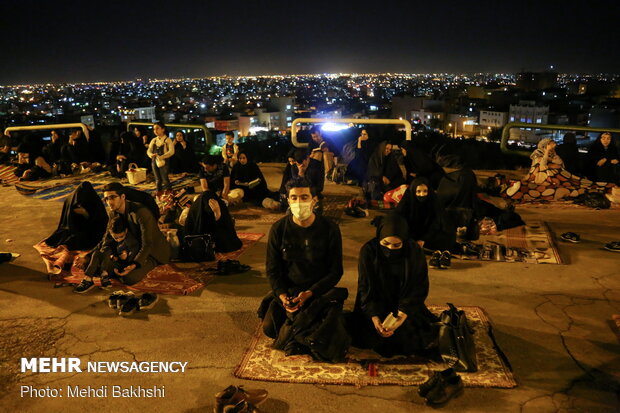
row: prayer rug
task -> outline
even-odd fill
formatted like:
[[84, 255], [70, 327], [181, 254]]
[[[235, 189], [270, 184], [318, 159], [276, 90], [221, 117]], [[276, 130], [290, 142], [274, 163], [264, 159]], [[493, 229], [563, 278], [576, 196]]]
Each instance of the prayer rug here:
[[[83, 174], [61, 178], [55, 178], [37, 181], [19, 182], [15, 184], [16, 189], [23, 195], [29, 196], [38, 199], [57, 201], [63, 201], [83, 181], [90, 181], [96, 191], [100, 191], [107, 183], [119, 181], [119, 179], [111, 176], [108, 172], [102, 172], [97, 174], [91, 173]], [[179, 189], [197, 182], [196, 175], [181, 174], [170, 174], [169, 176], [173, 189]], [[150, 179], [142, 183], [134, 185], [129, 185], [125, 179], [120, 181], [126, 186], [154, 194], [156, 192], [155, 183]]]
[[[372, 351], [351, 348], [345, 363], [332, 364], [314, 361], [307, 355], [285, 356], [283, 351], [271, 349], [273, 340], [265, 336], [260, 325], [252, 338], [251, 344], [234, 373], [236, 377], [243, 379], [278, 382], [366, 386], [367, 385], [419, 385], [426, 381], [435, 371], [445, 369], [447, 365], [415, 357], [396, 357], [385, 359]], [[459, 307], [466, 312], [470, 324], [474, 329], [474, 336], [477, 353], [478, 371], [473, 373], [459, 373], [466, 387], [481, 387], [512, 388], [517, 386], [509, 364], [495, 343], [492, 333], [492, 326], [482, 307]], [[373, 362], [376, 367], [376, 376], [369, 376], [368, 369], [363, 366]], [[429, 306], [430, 310], [437, 314], [448, 307], [445, 306]]]
[[[228, 253], [216, 253], [216, 261], [197, 263], [173, 263], [159, 266], [150, 271], [145, 278], [138, 283], [131, 286], [126, 286], [117, 280], [112, 280], [113, 288], [126, 288], [132, 290], [165, 294], [187, 295], [202, 288], [216, 277], [213, 273], [205, 271], [211, 268], [217, 268], [217, 260], [236, 259], [260, 240], [265, 235], [261, 233], [237, 233], [243, 245], [239, 250]], [[81, 256], [86, 255], [87, 251], [69, 251], [62, 246], [55, 248], [47, 246], [43, 241], [33, 246], [40, 254], [46, 266], [50, 281], [59, 286], [78, 284], [84, 277], [84, 269], [76, 265], [76, 259]], [[100, 278], [94, 278], [96, 285], [100, 286]]]
[[3, 186], [7, 186], [12, 185], [18, 182], [19, 178], [14, 174], [16, 167], [12, 165], [0, 165], [0, 181]]
[[234, 218], [236, 222], [243, 223], [248, 221], [254, 224], [272, 224], [284, 217], [285, 213], [273, 212], [269, 211], [263, 208], [251, 207], [235, 210], [231, 209], [231, 213]]
[[471, 260], [505, 262], [520, 262], [544, 264], [563, 264], [556, 242], [547, 223], [540, 221], [531, 221], [525, 225], [505, 230], [492, 235], [481, 235], [479, 240], [472, 243], [478, 245], [481, 250], [479, 255], [456, 255], [458, 259]]
[[325, 195], [323, 202], [323, 215], [332, 219], [337, 222], [341, 219], [350, 197], [346, 195]]

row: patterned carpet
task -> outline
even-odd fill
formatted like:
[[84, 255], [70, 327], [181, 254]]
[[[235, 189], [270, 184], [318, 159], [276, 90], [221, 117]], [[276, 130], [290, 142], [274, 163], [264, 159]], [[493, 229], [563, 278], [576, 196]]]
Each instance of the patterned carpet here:
[[[23, 195], [38, 199], [57, 201], [63, 201], [83, 181], [89, 181], [93, 186], [96, 191], [100, 191], [107, 183], [118, 181], [120, 179], [112, 177], [108, 172], [97, 173], [99, 174], [89, 173], [62, 178], [54, 178], [46, 180], [27, 182], [19, 182], [15, 183], [16, 189]], [[195, 175], [179, 174], [170, 174], [169, 177], [174, 189], [179, 189], [188, 185], [196, 184], [198, 180]], [[123, 185], [154, 194], [156, 191], [155, 184], [151, 176], [147, 176], [147, 181], [136, 185], [129, 185], [126, 179], [120, 180]]]
[[[251, 340], [250, 346], [234, 373], [237, 378], [263, 381], [297, 383], [352, 385], [358, 386], [375, 385], [419, 385], [428, 379], [434, 371], [444, 369], [445, 365], [418, 358], [406, 357], [399, 357], [384, 359], [372, 351], [352, 348], [349, 353], [347, 363], [332, 364], [313, 361], [309, 356], [294, 356], [286, 357], [283, 352], [271, 348], [272, 340], [262, 334], [262, 330], [259, 326]], [[517, 386], [512, 373], [496, 349], [491, 336], [491, 324], [483, 309], [479, 307], [461, 307], [467, 314], [468, 319], [475, 331], [474, 335], [477, 349], [478, 373], [460, 373], [466, 387], [481, 387], [512, 388]], [[371, 377], [363, 366], [363, 361], [374, 361], [377, 366], [377, 376]], [[448, 307], [442, 306], [429, 306], [430, 310], [437, 314]]]
[[0, 165], [0, 182], [4, 185], [12, 185], [18, 182], [18, 178], [14, 173], [16, 167], [11, 165]]
[[[118, 281], [113, 279], [113, 287], [123, 287], [131, 290], [164, 294], [188, 295], [202, 288], [216, 277], [209, 272], [204, 271], [210, 268], [217, 268], [217, 261], [198, 263], [173, 263], [156, 267], [140, 282], [131, 286], [126, 286]], [[33, 246], [40, 254], [46, 266], [51, 281], [58, 286], [78, 284], [84, 276], [83, 270], [75, 264], [75, 260], [81, 255], [85, 255], [85, 251], [68, 251], [62, 248], [52, 248], [42, 242]], [[265, 235], [260, 233], [237, 233], [242, 242], [242, 247], [236, 251], [222, 254], [217, 252], [216, 256], [217, 260], [237, 259], [246, 251], [258, 242]], [[70, 265], [69, 270], [62, 269], [58, 274], [53, 274], [54, 267], [65, 268]], [[100, 285], [98, 277], [95, 281], [96, 285]]]
[[[520, 262], [544, 264], [564, 264], [557, 247], [555, 240], [547, 223], [540, 221], [530, 221], [525, 225], [505, 230], [494, 235], [483, 235], [473, 243], [492, 249], [498, 245], [502, 247], [502, 253], [499, 257], [493, 256], [489, 259], [486, 259], [481, 256], [456, 256], [459, 258], [469, 260], [506, 262]], [[508, 249], [512, 249], [515, 254], [510, 258], [507, 253]]]

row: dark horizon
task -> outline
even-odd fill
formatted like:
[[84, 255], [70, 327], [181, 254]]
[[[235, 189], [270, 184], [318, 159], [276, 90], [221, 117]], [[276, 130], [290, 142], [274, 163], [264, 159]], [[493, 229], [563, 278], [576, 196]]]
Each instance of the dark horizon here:
[[3, 33], [0, 45], [6, 53], [0, 84], [7, 85], [109, 82], [142, 79], [202, 78], [217, 76], [252, 76], [303, 73], [400, 73], [415, 74], [438, 73], [516, 73], [522, 71], [543, 71], [552, 66], [560, 73], [620, 73], [620, 56], [614, 52], [620, 38], [615, 19], [620, 6], [603, 0], [552, 2], [523, 1], [516, 4], [497, 3], [489, 0], [473, 2], [445, 1], [440, 4], [386, 2], [378, 6], [376, 2], [360, 1], [351, 6], [347, 3], [277, 4], [265, 1], [247, 1], [234, 5], [214, 1], [192, 2], [135, 1], [125, 4], [94, 1], [87, 4], [73, 0], [63, 2], [61, 7], [45, 2], [6, 0], [1, 7]]

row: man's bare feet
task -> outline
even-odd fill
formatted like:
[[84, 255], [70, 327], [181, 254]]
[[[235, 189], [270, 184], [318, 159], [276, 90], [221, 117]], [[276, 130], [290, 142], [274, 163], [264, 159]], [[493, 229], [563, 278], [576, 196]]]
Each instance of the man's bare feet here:
[[215, 218], [216, 222], [217, 221], [220, 219], [221, 215], [221, 210], [218, 202], [214, 199], [210, 199], [208, 202], [208, 203], [214, 214]]

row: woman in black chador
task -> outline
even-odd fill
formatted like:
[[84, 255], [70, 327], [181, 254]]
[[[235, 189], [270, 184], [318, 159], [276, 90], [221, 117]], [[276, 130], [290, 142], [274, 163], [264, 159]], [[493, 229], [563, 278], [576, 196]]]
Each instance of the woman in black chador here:
[[225, 203], [213, 191], [205, 191], [197, 198], [191, 206], [185, 224], [185, 235], [197, 235], [210, 234], [215, 245], [216, 252], [228, 252], [235, 251], [241, 248], [242, 242], [238, 237], [231, 216]]
[[406, 219], [410, 232], [410, 237], [419, 244], [419, 246], [427, 249], [444, 251], [447, 250], [452, 250], [456, 242], [456, 228], [449, 223], [443, 208], [430, 184], [429, 180], [422, 177], [414, 179], [406, 191], [396, 208], [396, 212]]
[[44, 241], [49, 247], [57, 247], [61, 245], [65, 245], [69, 251], [85, 250], [89, 250], [95, 247], [98, 242], [102, 240], [106, 230], [108, 219], [105, 207], [100, 197], [88, 181], [84, 181], [76, 188], [72, 194], [67, 197], [64, 203], [60, 220], [58, 227], [55, 232]]
[[428, 271], [425, 258], [421, 248], [409, 237], [407, 224], [404, 218], [396, 214], [390, 214], [377, 224], [376, 237], [369, 241], [361, 248], [358, 268], [359, 274], [357, 295], [350, 325], [354, 346], [362, 348], [370, 348], [386, 358], [396, 355], [428, 355], [428, 350], [436, 344], [437, 331], [433, 324], [437, 319], [427, 308], [425, 304], [429, 289]]
[[597, 139], [590, 147], [588, 151], [588, 158], [590, 165], [591, 176], [593, 180], [604, 182], [619, 183], [620, 179], [620, 158], [619, 153], [610, 133], [606, 132], [600, 135]]
[[253, 203], [260, 205], [265, 198], [272, 196], [268, 189], [264, 176], [256, 163], [250, 160], [245, 152], [238, 152], [238, 161], [233, 167], [231, 173], [231, 184], [232, 188], [241, 188], [244, 192], [244, 201]]
[[371, 199], [382, 199], [384, 193], [397, 187], [405, 183], [405, 179], [398, 163], [398, 158], [392, 152], [392, 145], [386, 141], [379, 144], [370, 158], [368, 166], [368, 188], [367, 192]]

